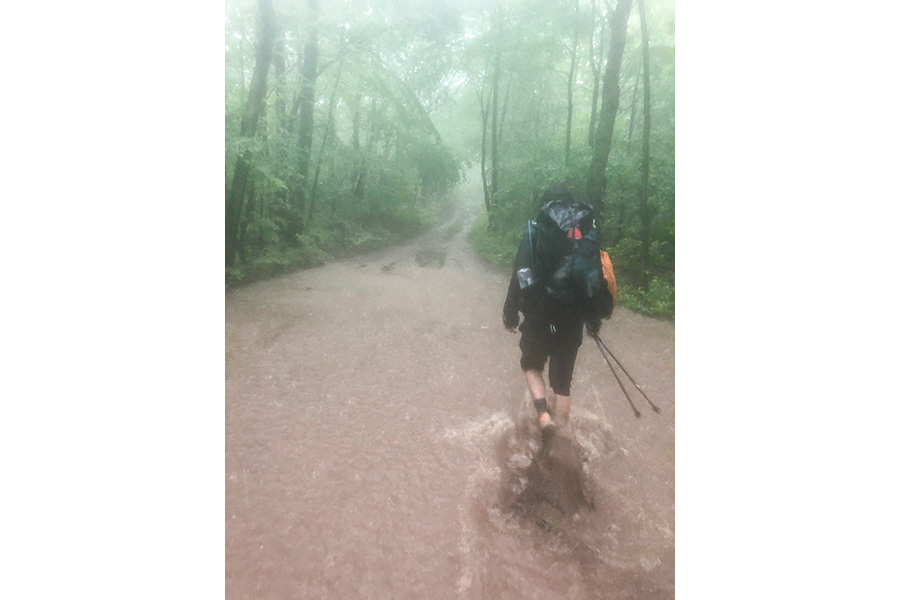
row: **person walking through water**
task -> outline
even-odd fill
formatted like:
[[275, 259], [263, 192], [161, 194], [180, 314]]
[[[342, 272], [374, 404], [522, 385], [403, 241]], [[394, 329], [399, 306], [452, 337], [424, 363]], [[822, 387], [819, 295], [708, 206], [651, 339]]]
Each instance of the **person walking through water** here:
[[[605, 278], [592, 206], [575, 201], [571, 190], [566, 183], [559, 181], [551, 184], [543, 194], [537, 218], [529, 222], [517, 252], [503, 310], [503, 324], [508, 331], [515, 333], [517, 326], [520, 332], [521, 367], [536, 410], [541, 431], [550, 431], [568, 422], [571, 403], [571, 381], [578, 351], [582, 343], [584, 326], [594, 337], [598, 333], [602, 319], [612, 316], [615, 286], [610, 264]], [[549, 383], [557, 398], [553, 415], [546, 398], [543, 370], [549, 358]], [[524, 321], [519, 326], [519, 311], [524, 315]]]

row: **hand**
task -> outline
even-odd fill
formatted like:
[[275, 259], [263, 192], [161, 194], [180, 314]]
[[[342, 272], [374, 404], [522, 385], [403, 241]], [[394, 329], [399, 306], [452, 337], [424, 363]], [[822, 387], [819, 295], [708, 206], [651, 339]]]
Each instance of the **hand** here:
[[599, 335], [599, 331], [601, 324], [600, 318], [595, 321], [585, 323], [585, 325], [589, 335], [594, 338], [595, 338]]
[[517, 327], [515, 326], [510, 326], [505, 324], [504, 326], [506, 330], [510, 332], [511, 333], [516, 333], [517, 329]]

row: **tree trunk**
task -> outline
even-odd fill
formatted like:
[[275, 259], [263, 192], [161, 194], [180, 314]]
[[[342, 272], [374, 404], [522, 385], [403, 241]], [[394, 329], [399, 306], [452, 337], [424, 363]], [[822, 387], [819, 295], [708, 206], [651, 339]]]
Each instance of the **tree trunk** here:
[[299, 99], [299, 113], [298, 158], [296, 178], [292, 188], [291, 201], [292, 217], [287, 232], [292, 237], [303, 232], [305, 208], [307, 193], [309, 169], [313, 137], [315, 98], [315, 87], [318, 65], [318, 33], [317, 29], [318, 13], [318, 0], [308, 0], [308, 6], [310, 23], [308, 40], [304, 46], [301, 74], [301, 89]]
[[640, 84], [641, 73], [639, 73], [635, 79], [633, 90], [630, 112], [628, 137], [626, 146], [630, 149], [632, 145], [634, 126], [636, 118], [637, 98], [638, 89]]
[[539, 162], [542, 134], [541, 135], [542, 114], [546, 92], [546, 82], [542, 83], [538, 92], [537, 98], [533, 100], [534, 113], [532, 118], [533, 128], [531, 133], [532, 137], [530, 146], [532, 150], [531, 159], [532, 167], [530, 175], [534, 209], [540, 207], [539, 200], [543, 190], [538, 189], [544, 182], [540, 181], [539, 166]]
[[594, 149], [596, 126], [596, 122], [602, 70], [602, 56], [606, 27], [601, 26], [599, 47], [595, 56], [595, 50], [593, 40], [595, 28], [594, 26], [595, 18], [595, 0], [592, 0], [591, 34], [589, 46], [590, 50], [590, 60], [593, 79], [591, 110], [588, 132], [588, 147]]
[[239, 51], [240, 63], [240, 76], [241, 92], [246, 93], [245, 73], [244, 52], [244, 37], [243, 32], [239, 41], [239, 45], [240, 53]]
[[500, 62], [501, 54], [499, 40], [498, 41], [494, 59], [494, 67], [492, 89], [492, 105], [491, 110], [492, 114], [491, 139], [491, 190], [492, 204], [495, 204], [495, 199], [499, 186], [499, 160], [498, 121], [499, 99], [500, 67]]
[[361, 105], [361, 96], [357, 93], [354, 98], [353, 105], [354, 109], [352, 123], [352, 144], [355, 152], [360, 152], [360, 139]]
[[[286, 141], [291, 130], [293, 114], [289, 120], [287, 109], [287, 102], [286, 79], [287, 75], [286, 62], [286, 50], [284, 33], [282, 30], [274, 42], [272, 63], [274, 68], [275, 121], [277, 128], [277, 135], [278, 143], [271, 151], [274, 156], [275, 168], [279, 178], [283, 182], [289, 182], [292, 172], [287, 153]], [[286, 206], [289, 200], [289, 189], [285, 186], [280, 188], [273, 194], [276, 206]], [[258, 200], [261, 207], [267, 204], [267, 198], [263, 197]]]
[[279, 39], [275, 42], [272, 61], [275, 71], [275, 104], [276, 120], [279, 130], [279, 139], [287, 128], [287, 114], [285, 94], [285, 49], [283, 36], [279, 36]]
[[511, 85], [513, 78], [511, 73], [507, 80], [507, 86], [504, 95], [504, 99], [503, 106], [500, 112], [500, 122], [498, 134], [498, 147], [502, 145], [503, 133], [505, 121], [507, 113], [508, 104], [510, 93]]
[[343, 43], [341, 57], [338, 67], [336, 79], [329, 104], [329, 108], [326, 123], [317, 158], [315, 171], [310, 194], [309, 209], [307, 217], [307, 223], [312, 222], [315, 207], [317, 190], [321, 166], [326, 145], [333, 127], [333, 115], [339, 87], [341, 79], [344, 60]]
[[[275, 16], [271, 0], [259, 0], [259, 40], [256, 53], [256, 61], [246, 106], [241, 119], [241, 137], [246, 138], [255, 136], [265, 100], [266, 84], [269, 66], [271, 60], [275, 34]], [[238, 247], [238, 237], [245, 193], [249, 176], [252, 156], [246, 149], [239, 155], [235, 167], [233, 179], [226, 198], [225, 225], [225, 266], [232, 266]]]
[[483, 194], [489, 229], [493, 227], [493, 208], [491, 204], [491, 197], [486, 168], [487, 152], [487, 138], [489, 107], [485, 105], [484, 94], [484, 88], [478, 94], [482, 123], [481, 148], [481, 158], [480, 165]]
[[571, 133], [573, 114], [573, 90], [576, 67], [576, 63], [578, 46], [578, 29], [579, 7], [579, 1], [575, 0], [575, 22], [573, 30], [572, 43], [572, 52], [568, 77], [567, 96], [567, 120], [566, 133], [565, 156], [565, 164], [566, 170], [568, 170], [571, 152]]
[[598, 120], [598, 126], [592, 163], [587, 178], [587, 191], [589, 200], [597, 212], [602, 211], [606, 193], [607, 180], [606, 171], [610, 153], [615, 120], [618, 111], [620, 91], [619, 78], [626, 39], [628, 20], [632, 5], [632, 0], [618, 0], [616, 7], [610, 17], [610, 48], [606, 68], [603, 79], [602, 102]]
[[247, 238], [247, 223], [255, 218], [259, 196], [256, 192], [253, 180], [252, 179], [248, 182], [245, 194], [246, 200], [244, 209], [241, 217], [237, 239], [237, 253], [241, 260], [245, 261], [248, 248], [253, 246], [255, 240], [251, 240]]
[[367, 163], [369, 154], [374, 146], [377, 137], [378, 117], [378, 106], [375, 99], [371, 97], [369, 106], [365, 148], [362, 150], [360, 164], [356, 180], [354, 184], [354, 194], [360, 203], [365, 199], [365, 191], [368, 167]]
[[642, 169], [640, 192], [641, 247], [641, 284], [644, 291], [648, 291], [650, 275], [650, 224], [649, 199], [650, 147], [651, 106], [650, 95], [650, 71], [649, 40], [645, 9], [643, 0], [637, 0], [641, 24], [643, 64], [643, 83], [644, 87], [643, 102], [644, 117], [643, 128]]
[[351, 190], [355, 191], [356, 186], [362, 166], [362, 157], [360, 141], [362, 102], [361, 94], [357, 92], [353, 97], [351, 104], [353, 112], [352, 121], [352, 136], [351, 140], [353, 151], [349, 181]]

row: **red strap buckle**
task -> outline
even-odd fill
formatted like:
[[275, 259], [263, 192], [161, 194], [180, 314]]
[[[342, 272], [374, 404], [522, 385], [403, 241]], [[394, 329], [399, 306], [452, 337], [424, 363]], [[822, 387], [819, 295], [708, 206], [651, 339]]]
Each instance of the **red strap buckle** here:
[[579, 228], [576, 227], [571, 229], [567, 233], [567, 237], [571, 239], [579, 240], [583, 237], [582, 233]]

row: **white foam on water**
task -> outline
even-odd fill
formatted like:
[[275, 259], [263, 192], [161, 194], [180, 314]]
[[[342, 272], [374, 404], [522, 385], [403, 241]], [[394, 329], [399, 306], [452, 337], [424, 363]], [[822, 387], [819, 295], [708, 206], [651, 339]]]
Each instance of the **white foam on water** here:
[[512, 419], [506, 414], [498, 412], [491, 415], [488, 419], [481, 421], [470, 421], [458, 427], [445, 429], [441, 437], [449, 441], [479, 448], [485, 442], [492, 442], [498, 439], [505, 431], [514, 426]]

